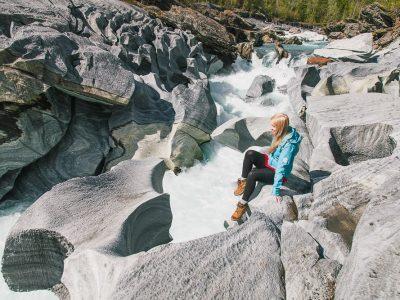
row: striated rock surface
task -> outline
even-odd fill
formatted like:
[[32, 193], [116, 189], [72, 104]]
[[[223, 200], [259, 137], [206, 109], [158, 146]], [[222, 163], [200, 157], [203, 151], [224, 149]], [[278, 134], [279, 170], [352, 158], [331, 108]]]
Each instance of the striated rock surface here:
[[343, 61], [363, 62], [367, 62], [371, 58], [373, 49], [373, 37], [371, 33], [364, 33], [348, 39], [342, 39], [337, 41], [333, 41], [324, 48], [314, 50], [314, 54], [317, 56], [329, 58], [336, 59]]
[[61, 183], [45, 194], [28, 209], [13, 228], [6, 242], [2, 265], [2, 273], [9, 287], [16, 291], [25, 291], [39, 289], [49, 289], [61, 283], [64, 261], [72, 252], [76, 253], [88, 249], [125, 256], [140, 252], [170, 241], [169, 230], [172, 218], [169, 202], [169, 195], [162, 192], [162, 181], [165, 165], [161, 160], [150, 159], [141, 161], [124, 161], [110, 171], [99, 176], [74, 179]]
[[[389, 191], [383, 190], [381, 194], [374, 197], [367, 206], [364, 213], [357, 226], [354, 236], [350, 254], [337, 281], [337, 288], [335, 294], [336, 299], [357, 298], [355, 299], [368, 298], [396, 299], [400, 294], [400, 285], [397, 279], [400, 273], [400, 262], [399, 258], [400, 240], [400, 224], [398, 216], [400, 209], [399, 193], [398, 189], [392, 188]], [[400, 177], [398, 173], [394, 179], [398, 181]]]
[[[253, 298], [284, 299], [285, 291], [283, 281], [284, 271], [279, 255], [280, 251], [279, 234], [273, 223], [261, 213], [254, 213], [250, 221], [229, 231], [181, 244], [174, 244], [166, 245], [152, 251], [145, 255], [138, 256], [137, 261], [127, 268], [127, 272], [117, 280], [115, 297], [120, 298], [186, 298], [199, 299], [220, 297], [225, 298], [242, 298], [246, 289], [246, 296]], [[158, 280], [149, 282], [149, 278], [158, 277]], [[126, 290], [124, 286], [132, 287]]]
[[285, 269], [285, 276], [286, 298], [289, 299], [331, 299], [334, 297], [335, 285], [335, 281], [341, 267], [341, 265], [336, 261], [325, 257], [322, 247], [314, 240], [312, 236], [302, 229], [299, 225], [286, 222], [282, 225], [281, 259]]
[[234, 39], [233, 35], [229, 33], [225, 27], [216, 21], [189, 7], [185, 7], [173, 5], [170, 10], [164, 11], [152, 8], [146, 8], [152, 16], [159, 18], [167, 25], [184, 30], [190, 30], [203, 43], [205, 48], [208, 52], [216, 55], [227, 64], [232, 63], [236, 57], [234, 45]]
[[275, 86], [275, 82], [273, 79], [266, 75], [260, 75], [256, 77], [255, 78], [246, 94], [247, 99], [248, 98], [256, 98], [260, 97], [265, 94], [270, 93], [272, 92]]
[[104, 161], [109, 151], [109, 143], [108, 120], [109, 112], [102, 107], [96, 104], [76, 100], [72, 102], [73, 117], [65, 134], [61, 140], [49, 153], [23, 169], [20, 175], [15, 182], [13, 188], [2, 200], [17, 200], [34, 201], [55, 185], [71, 178], [94, 175], [102, 173]]
[[8, 172], [19, 169], [31, 163], [37, 159], [45, 155], [59, 142], [66, 132], [71, 116], [70, 97], [53, 89], [50, 89], [38, 99], [36, 105], [22, 105], [22, 106], [5, 103], [0, 104], [0, 109], [1, 118], [0, 122], [2, 134], [0, 141], [0, 177]]
[[[166, 27], [159, 20], [151, 19], [143, 9], [117, 1], [92, 0], [88, 1], [35, 1], [31, 4], [21, 0], [10, 2], [0, 0], [0, 4], [4, 9], [4, 17], [0, 21], [0, 116], [0, 197], [7, 199], [34, 199], [57, 183], [74, 177], [98, 174], [123, 160], [133, 158], [137, 149], [141, 148], [136, 157], [158, 157], [174, 161], [169, 166], [173, 168], [177, 165], [191, 166], [195, 159], [201, 159], [203, 153], [198, 145], [209, 140], [209, 133], [216, 127], [216, 108], [209, 92], [207, 75], [217, 72], [222, 66], [222, 62], [215, 56], [204, 52], [202, 44], [192, 33]], [[159, 144], [148, 135], [159, 131], [164, 144], [158, 152], [151, 152]], [[96, 109], [84, 109], [86, 101], [98, 103], [97, 116]], [[184, 134], [177, 127], [185, 127], [184, 123], [195, 127]], [[71, 170], [66, 161], [80, 164]]]

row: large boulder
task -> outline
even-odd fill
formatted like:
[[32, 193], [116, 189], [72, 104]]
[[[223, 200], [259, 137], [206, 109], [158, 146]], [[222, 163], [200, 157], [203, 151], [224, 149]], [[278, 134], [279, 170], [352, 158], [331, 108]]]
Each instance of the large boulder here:
[[141, 161], [124, 161], [110, 171], [99, 176], [74, 179], [61, 183], [45, 194], [30, 207], [20, 218], [11, 231], [7, 239], [2, 264], [2, 273], [9, 287], [16, 291], [25, 291], [39, 289], [49, 289], [61, 284], [65, 259], [73, 253], [78, 253], [86, 249], [112, 253], [121, 256], [126, 256], [146, 250], [170, 241], [169, 229], [172, 219], [168, 194], [163, 193], [162, 182], [165, 166], [161, 160], [148, 159]]
[[313, 184], [313, 201], [308, 211], [308, 217], [322, 216], [327, 219], [327, 228], [342, 235], [346, 242], [351, 245], [355, 229], [368, 203], [382, 195], [388, 197], [395, 192], [396, 181], [400, 173], [400, 162], [398, 158], [399, 148], [397, 147], [400, 136], [400, 130], [398, 114], [400, 107], [399, 98], [384, 94], [371, 93], [367, 94], [350, 94], [334, 96], [316, 97], [310, 97], [307, 112], [307, 124], [314, 147], [313, 153], [310, 161], [310, 173]]
[[58, 144], [54, 147], [45, 155], [23, 169], [14, 184], [13, 189], [1, 200], [7, 200], [34, 201], [55, 185], [71, 178], [94, 175], [97, 175], [102, 172], [105, 159], [109, 151], [109, 138], [108, 123], [109, 111], [97, 104], [79, 101], [72, 101], [72, 109], [74, 113], [68, 128], [65, 134]]
[[394, 96], [399, 96], [399, 69], [391, 63], [379, 63], [381, 64], [371, 63], [361, 64], [348, 62], [344, 63], [336, 62], [328, 65], [321, 73], [321, 80], [314, 88], [311, 93], [312, 96], [337, 95], [349, 93], [365, 93], [372, 92], [392, 94]]
[[[0, 112], [1, 118], [0, 153], [0, 198], [9, 192], [17, 180], [18, 184], [8, 198], [18, 199], [29, 193], [29, 199], [33, 199], [56, 183], [74, 177], [98, 174], [124, 159], [131, 159], [135, 154], [135, 144], [144, 144], [136, 157], [159, 157], [166, 158], [179, 156], [185, 165], [191, 165], [194, 159], [202, 156], [199, 144], [209, 139], [208, 135], [216, 125], [216, 108], [208, 90], [206, 75], [217, 72], [222, 66], [222, 62], [214, 55], [205, 54], [202, 45], [192, 33], [164, 26], [159, 20], [151, 19], [143, 9], [118, 1], [91, 0], [77, 3], [60, 0], [47, 2], [36, 1], [29, 5], [21, 0], [10, 2], [0, 0], [4, 16], [0, 21]], [[183, 138], [180, 130], [176, 150], [171, 150], [174, 123], [178, 126], [183, 123], [193, 126], [193, 136]], [[162, 131], [160, 139], [164, 138], [167, 130], [169, 137], [167, 147], [161, 147], [162, 151], [152, 151], [157, 148], [148, 135], [156, 130]], [[61, 161], [69, 161], [84, 149], [88, 152], [86, 163], [72, 170]], [[98, 108], [99, 118], [95, 117], [95, 109], [81, 110], [86, 105], [78, 102], [100, 102]], [[27, 188], [27, 178], [34, 178], [33, 192], [23, 191], [22, 187]], [[71, 156], [69, 152], [76, 148], [82, 138], [87, 140], [84, 146]], [[202, 114], [197, 107], [207, 105], [209, 109]], [[134, 144], [129, 144], [128, 137], [133, 131]], [[79, 135], [76, 127], [89, 127], [82, 130], [84, 134]], [[108, 131], [106, 126], [108, 116], [107, 110], [111, 113]], [[63, 139], [68, 127], [72, 133]], [[189, 100], [179, 98], [187, 95]], [[112, 136], [108, 142], [109, 130]], [[203, 131], [199, 138], [198, 130]], [[112, 149], [109, 153], [109, 143]]]
[[246, 94], [247, 99], [248, 98], [256, 98], [260, 97], [265, 94], [270, 93], [274, 90], [275, 84], [275, 80], [266, 75], [260, 75], [256, 77], [255, 78], [252, 83]]
[[373, 37], [371, 33], [365, 33], [356, 36], [352, 38], [333, 41], [324, 48], [314, 50], [314, 55], [324, 57], [331, 58], [343, 61], [363, 62], [367, 62], [372, 57], [373, 51]]
[[[53, 89], [48, 89], [45, 93], [40, 95], [33, 104], [25, 105], [18, 105], [6, 102], [0, 104], [1, 125], [0, 152], [0, 177], [4, 175], [8, 172], [14, 172], [24, 167], [48, 153], [62, 138], [66, 133], [71, 116], [71, 101], [70, 97]], [[0, 195], [5, 192], [4, 190]]]
[[[398, 279], [400, 272], [400, 262], [399, 258], [400, 240], [400, 222], [398, 216], [400, 209], [400, 195], [398, 190], [393, 189], [389, 192], [382, 189], [383, 194], [376, 194], [366, 207], [365, 211], [358, 224], [354, 234], [352, 246], [350, 254], [338, 277], [335, 298], [340, 299], [356, 298], [355, 299], [369, 298], [394, 299], [398, 297], [400, 293], [400, 285]], [[400, 178], [398, 171], [394, 179], [398, 181]]]
[[[62, 295], [68, 295], [73, 299], [105, 297], [123, 299], [162, 299], [173, 298], [198, 299], [225, 298], [234, 299], [246, 297], [252, 298], [285, 299], [284, 271], [280, 258], [280, 247], [279, 232], [273, 222], [267, 217], [260, 213], [254, 213], [248, 222], [231, 230], [184, 243], [172, 243], [155, 248], [148, 252], [124, 257], [114, 256], [92, 251], [86, 251], [74, 254], [68, 259], [62, 281], [65, 287]], [[103, 275], [97, 272], [98, 268], [104, 270]], [[88, 284], [82, 285], [82, 279]]]
[[281, 256], [285, 271], [286, 299], [333, 299], [334, 295], [336, 278], [339, 272], [341, 265], [336, 261], [325, 257], [322, 246], [316, 240], [301, 227], [295, 223], [284, 222], [282, 226], [281, 235]]
[[390, 95], [374, 93], [366, 94], [349, 94], [308, 98], [307, 119], [307, 125], [314, 148], [310, 164], [310, 171], [315, 174], [334, 171], [350, 164], [376, 158], [382, 158], [394, 154], [398, 137], [399, 121], [396, 115], [400, 109], [398, 98]]
[[234, 45], [234, 38], [232, 34], [228, 32], [225, 27], [213, 19], [189, 7], [173, 5], [171, 9], [167, 11], [151, 8], [153, 9], [145, 8], [151, 15], [160, 19], [167, 25], [184, 30], [190, 30], [203, 44], [205, 50], [209, 53], [217, 55], [224, 63], [229, 64], [235, 60], [236, 56]]

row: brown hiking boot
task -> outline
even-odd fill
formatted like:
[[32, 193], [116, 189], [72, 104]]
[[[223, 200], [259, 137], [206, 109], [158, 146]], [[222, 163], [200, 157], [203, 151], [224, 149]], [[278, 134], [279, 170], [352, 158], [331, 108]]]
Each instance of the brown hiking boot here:
[[246, 184], [246, 179], [240, 180], [242, 179], [238, 179], [237, 182], [237, 186], [234, 192], [234, 195], [237, 196], [241, 195], [245, 192], [244, 191]]
[[232, 220], [235, 221], [239, 221], [242, 217], [243, 215], [246, 211], [248, 207], [248, 204], [242, 204], [239, 202], [238, 201], [237, 207], [235, 211], [231, 217]]

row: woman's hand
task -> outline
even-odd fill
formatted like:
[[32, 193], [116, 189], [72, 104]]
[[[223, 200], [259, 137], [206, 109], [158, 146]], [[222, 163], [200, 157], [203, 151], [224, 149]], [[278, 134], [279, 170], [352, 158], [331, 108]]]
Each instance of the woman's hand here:
[[280, 203], [282, 201], [282, 197], [280, 196], [275, 196], [275, 199], [276, 203]]

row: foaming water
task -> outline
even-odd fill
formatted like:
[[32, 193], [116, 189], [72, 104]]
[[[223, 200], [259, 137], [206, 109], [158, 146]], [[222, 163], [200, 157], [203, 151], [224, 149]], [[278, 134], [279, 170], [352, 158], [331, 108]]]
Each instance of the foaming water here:
[[[224, 231], [223, 222], [231, 217], [236, 203], [240, 198], [233, 195], [237, 179], [241, 174], [242, 163], [244, 154], [240, 152], [221, 145], [216, 142], [204, 144], [205, 159], [193, 167], [183, 171], [178, 177], [171, 172], [167, 172], [163, 180], [164, 190], [170, 195], [173, 220], [170, 232], [174, 243], [195, 239], [219, 232]], [[302, 46], [292, 46], [288, 51], [292, 53], [288, 59], [282, 59], [277, 65], [274, 51], [271, 46], [264, 46], [254, 50], [261, 51], [253, 54], [251, 63], [239, 58], [232, 67], [232, 72], [210, 77], [210, 83], [211, 93], [217, 105], [218, 123], [220, 125], [232, 118], [259, 117], [269, 117], [277, 112], [287, 111], [291, 107], [284, 87], [294, 75], [293, 66], [305, 63], [305, 57], [302, 53], [311, 51], [316, 48], [321, 47], [321, 43], [314, 44], [310, 43]], [[274, 79], [276, 83], [275, 91], [250, 102], [245, 102], [245, 95], [253, 80], [257, 75], [267, 75]]]

